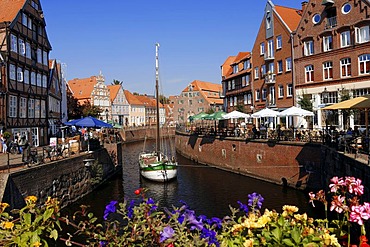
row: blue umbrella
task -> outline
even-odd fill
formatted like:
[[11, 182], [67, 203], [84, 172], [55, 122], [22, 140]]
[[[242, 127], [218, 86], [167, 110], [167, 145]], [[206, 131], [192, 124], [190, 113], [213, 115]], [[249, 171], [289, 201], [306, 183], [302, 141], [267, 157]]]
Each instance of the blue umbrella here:
[[72, 125], [80, 127], [85, 127], [100, 128], [104, 127], [105, 128], [113, 128], [113, 126], [112, 125], [105, 122], [97, 119], [93, 117], [89, 116], [81, 119], [73, 120], [72, 120], [64, 124], [72, 126], [70, 125]]

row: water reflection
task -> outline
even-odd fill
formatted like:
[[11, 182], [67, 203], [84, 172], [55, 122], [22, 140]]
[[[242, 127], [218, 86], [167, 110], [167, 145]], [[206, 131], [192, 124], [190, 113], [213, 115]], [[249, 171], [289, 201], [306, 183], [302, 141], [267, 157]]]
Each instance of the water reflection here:
[[275, 209], [281, 211], [282, 206], [286, 204], [299, 206], [301, 212], [308, 212], [310, 216], [314, 214], [309, 204], [306, 194], [301, 191], [283, 187], [251, 178], [206, 166], [196, 164], [189, 160], [181, 156], [177, 155], [179, 166], [177, 179], [166, 183], [158, 183], [147, 180], [140, 176], [138, 165], [138, 155], [142, 148], [142, 143], [132, 143], [124, 145], [124, 160], [122, 176], [117, 176], [73, 206], [69, 207], [75, 209], [77, 205], [84, 204], [90, 205], [93, 212], [99, 216], [102, 216], [106, 204], [113, 200], [121, 201], [125, 198], [130, 200], [138, 197], [133, 192], [138, 188], [148, 188], [147, 196], [152, 198], [159, 203], [159, 208], [175, 206], [182, 206], [181, 201], [185, 202], [199, 214], [203, 214], [209, 217], [221, 217], [230, 214], [229, 205], [238, 207], [237, 200], [247, 204], [248, 194], [255, 192], [260, 193], [265, 199], [263, 206], [270, 209]]

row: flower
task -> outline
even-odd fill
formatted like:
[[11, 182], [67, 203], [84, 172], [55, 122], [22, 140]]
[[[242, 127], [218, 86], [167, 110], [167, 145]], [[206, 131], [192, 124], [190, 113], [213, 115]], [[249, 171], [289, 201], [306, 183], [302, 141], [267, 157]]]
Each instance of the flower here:
[[246, 205], [239, 201], [236, 202], [240, 205], [240, 209], [244, 211], [246, 213], [248, 213], [249, 210], [247, 205]]
[[105, 208], [103, 219], [104, 217], [104, 220], [108, 220], [107, 219], [110, 213], [115, 213], [116, 211], [116, 204], [119, 202], [115, 201], [111, 201]]
[[334, 210], [339, 213], [341, 213], [348, 208], [345, 204], [344, 206], [345, 197], [341, 195], [337, 196], [333, 196], [333, 199], [331, 203], [330, 211], [334, 211]]
[[32, 246], [37, 247], [41, 246], [42, 245], [39, 241], [35, 241], [37, 242], [34, 242]]
[[14, 223], [12, 222], [7, 221], [3, 221], [2, 223], [1, 221], [1, 227], [4, 229], [12, 229], [14, 227]]
[[288, 215], [292, 215], [297, 212], [298, 212], [299, 208], [298, 210], [298, 207], [289, 205], [284, 205], [283, 208], [283, 215], [284, 217]]
[[161, 243], [168, 239], [172, 238], [175, 232], [171, 226], [166, 226], [163, 230], [160, 235], [160, 243]]
[[349, 221], [359, 223], [357, 224], [362, 225], [364, 224], [363, 220], [368, 220], [370, 217], [370, 204], [368, 203], [363, 204], [365, 205], [353, 206], [352, 205], [351, 209]]
[[253, 211], [255, 208], [260, 209], [262, 206], [262, 202], [263, 204], [264, 199], [261, 195], [255, 192], [253, 193], [248, 195], [248, 206], [252, 207]]
[[35, 196], [27, 196], [25, 199], [26, 203], [36, 203], [37, 199], [37, 197]]
[[9, 204], [7, 203], [2, 203], [1, 201], [0, 206], [0, 213], [4, 212], [4, 211], [8, 206], [9, 208]]

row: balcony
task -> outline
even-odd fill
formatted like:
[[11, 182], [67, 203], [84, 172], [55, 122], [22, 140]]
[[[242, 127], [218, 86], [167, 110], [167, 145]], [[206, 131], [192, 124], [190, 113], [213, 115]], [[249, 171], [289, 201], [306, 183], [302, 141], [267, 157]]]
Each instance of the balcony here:
[[271, 74], [266, 74], [265, 77], [265, 84], [268, 85], [272, 85], [276, 83], [276, 74], [269, 73]]
[[326, 21], [325, 25], [325, 29], [329, 29], [333, 28], [337, 26], [337, 17], [335, 16], [333, 17], [327, 18]]
[[274, 54], [273, 53], [271, 54], [267, 52], [267, 53], [264, 54], [264, 59], [265, 61], [274, 60]]

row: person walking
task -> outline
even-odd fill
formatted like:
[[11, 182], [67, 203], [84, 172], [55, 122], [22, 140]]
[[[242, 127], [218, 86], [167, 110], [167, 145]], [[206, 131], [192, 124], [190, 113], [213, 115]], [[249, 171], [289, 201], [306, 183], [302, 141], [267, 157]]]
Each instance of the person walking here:
[[6, 139], [5, 137], [1, 135], [0, 141], [2, 145], [2, 153], [6, 153], [7, 152], [7, 148]]

